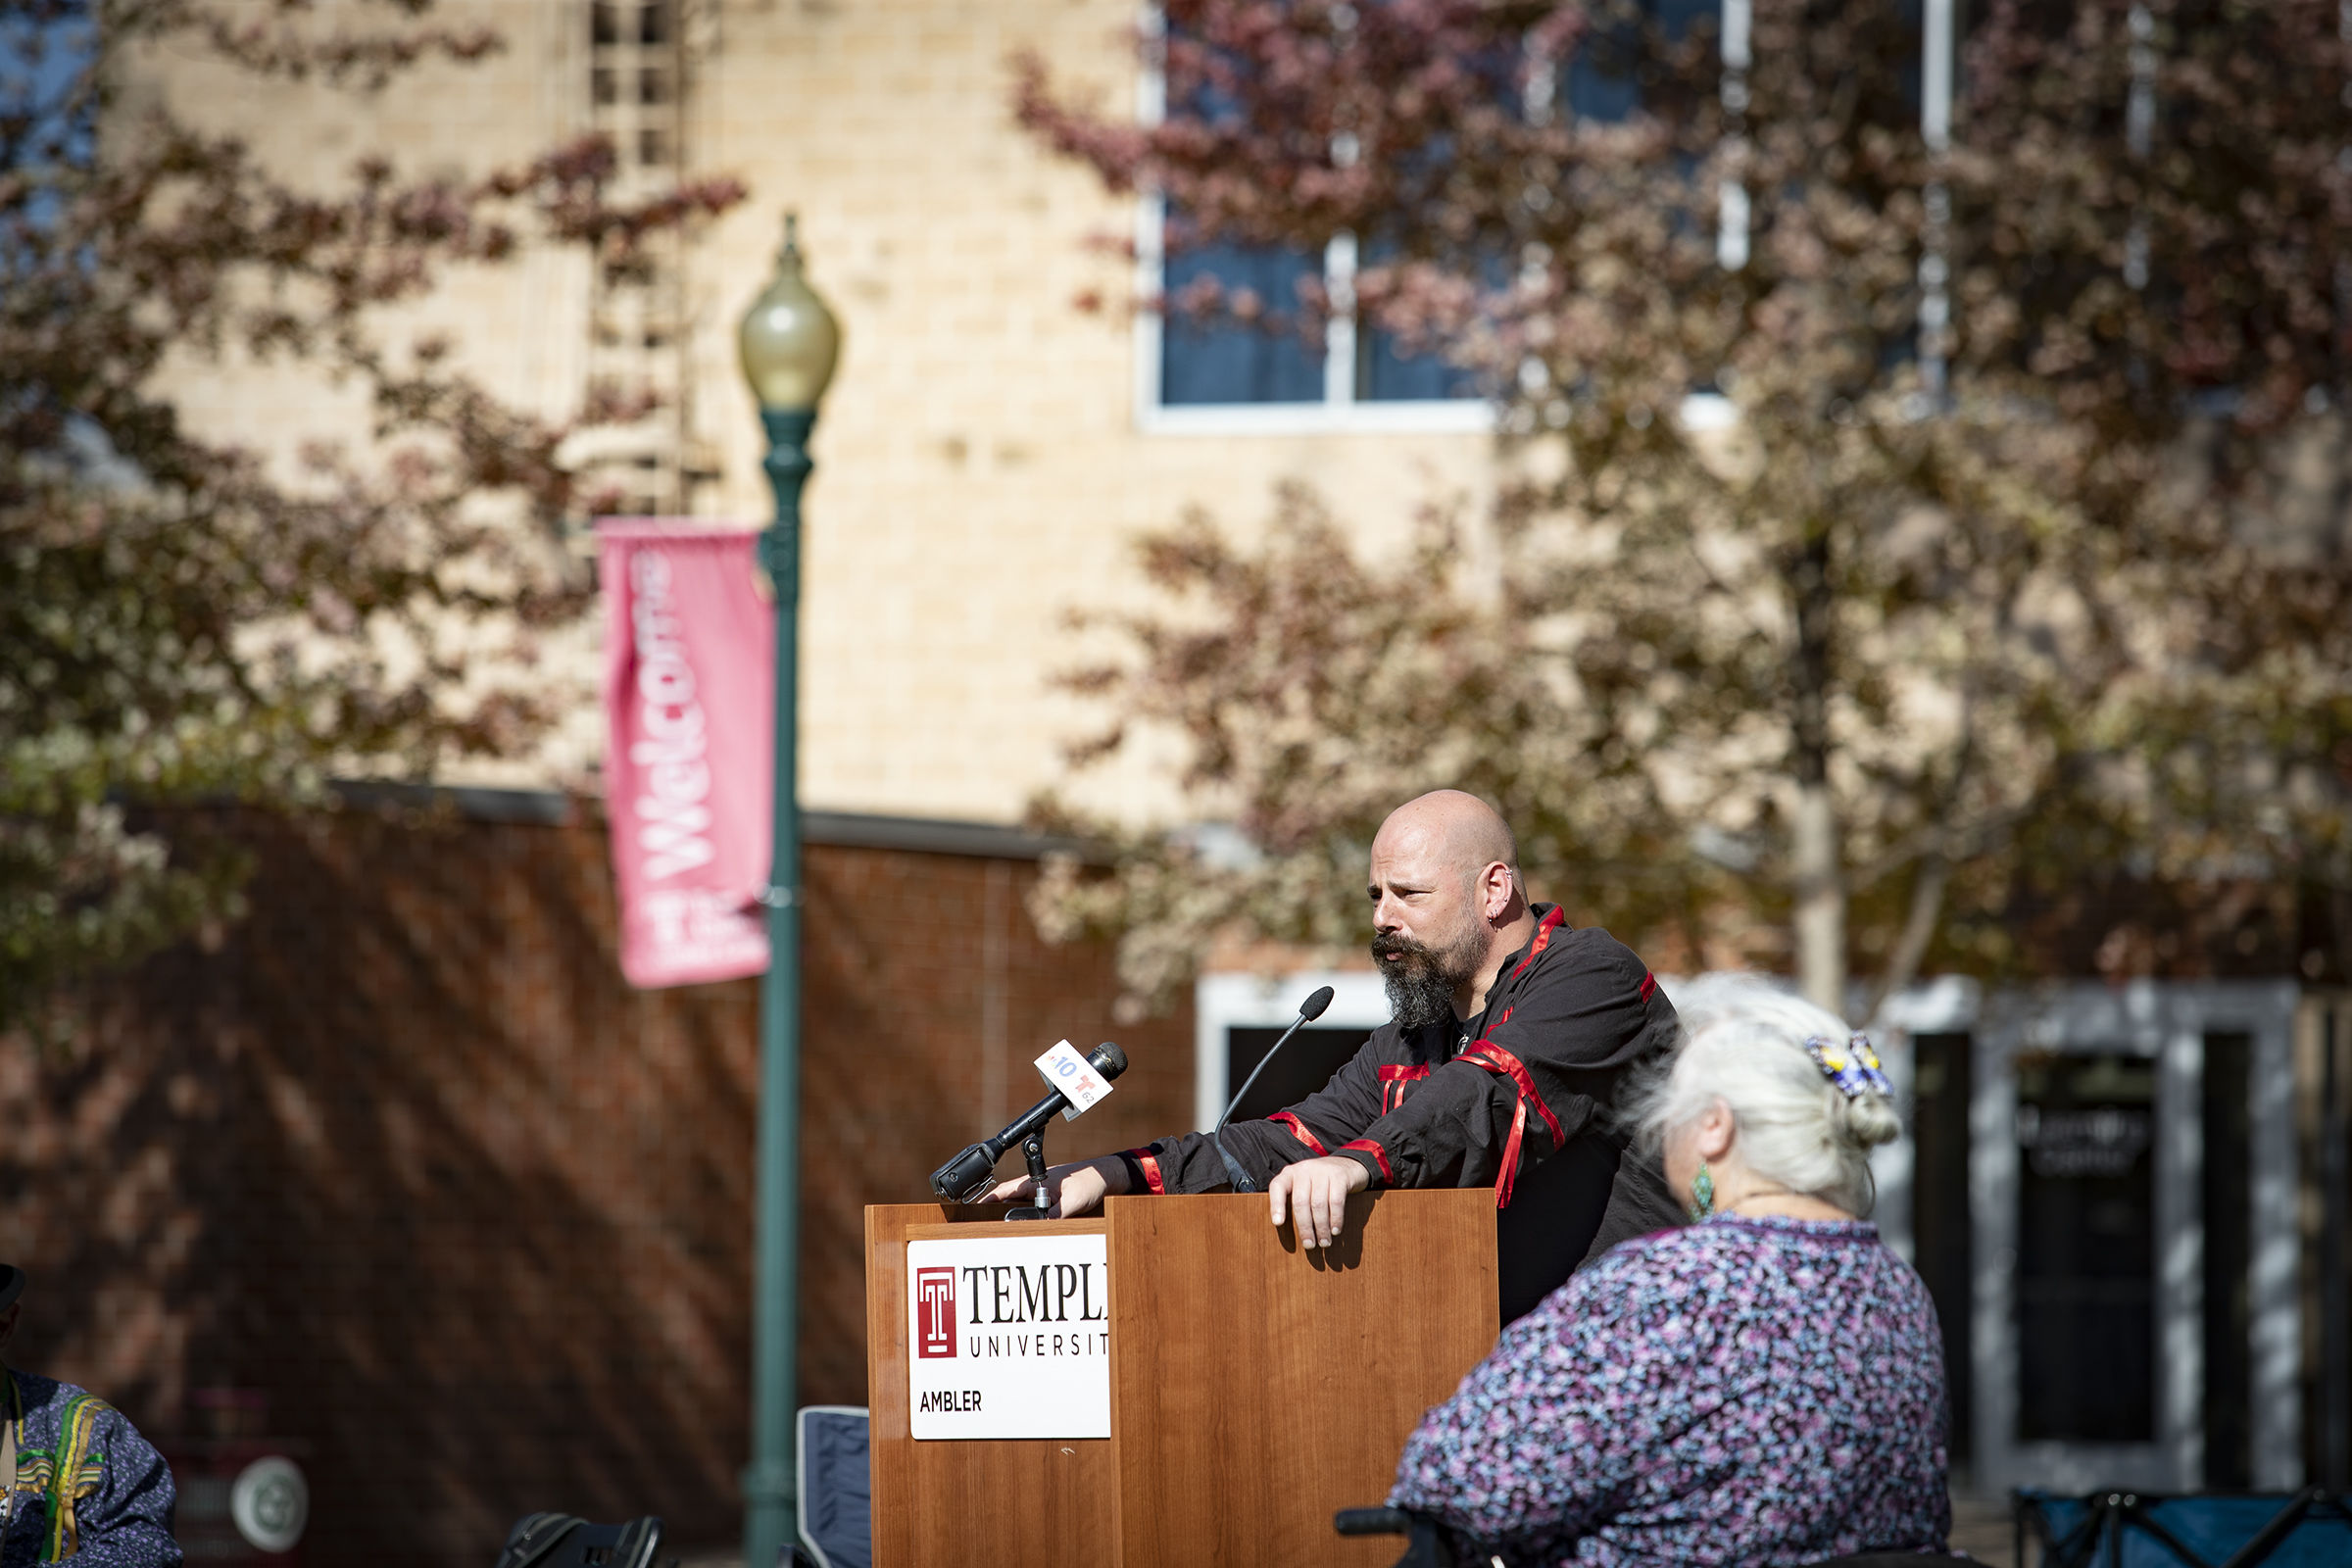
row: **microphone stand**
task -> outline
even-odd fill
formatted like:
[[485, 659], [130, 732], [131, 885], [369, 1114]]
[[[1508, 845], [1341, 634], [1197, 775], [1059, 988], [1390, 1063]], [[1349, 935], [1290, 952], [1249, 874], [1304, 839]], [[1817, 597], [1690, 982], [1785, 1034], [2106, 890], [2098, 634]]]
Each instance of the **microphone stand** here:
[[1047, 1191], [1047, 1167], [1043, 1151], [1043, 1127], [1027, 1135], [1021, 1146], [1028, 1172], [1036, 1187], [1034, 1205], [1010, 1208], [1004, 1217], [1007, 1222], [1049, 1219], [1051, 1205]]

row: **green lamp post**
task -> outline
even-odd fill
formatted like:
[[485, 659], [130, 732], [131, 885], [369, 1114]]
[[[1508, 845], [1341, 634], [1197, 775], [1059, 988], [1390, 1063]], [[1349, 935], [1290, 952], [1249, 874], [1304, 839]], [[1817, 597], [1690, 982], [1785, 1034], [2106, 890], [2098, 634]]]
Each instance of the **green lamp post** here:
[[770, 954], [760, 999], [754, 1367], [753, 1452], [746, 1474], [746, 1568], [771, 1568], [798, 1534], [798, 1502], [794, 1459], [797, 1392], [801, 967], [801, 836], [797, 797], [797, 685], [802, 490], [813, 466], [807, 449], [820, 399], [835, 369], [840, 338], [837, 321], [804, 278], [795, 219], [787, 214], [784, 245], [771, 280], [743, 318], [738, 332], [741, 366], [756, 397], [767, 444], [764, 466], [775, 496], [774, 518], [761, 537], [761, 559], [773, 585], [775, 612], [771, 873], [765, 901]]

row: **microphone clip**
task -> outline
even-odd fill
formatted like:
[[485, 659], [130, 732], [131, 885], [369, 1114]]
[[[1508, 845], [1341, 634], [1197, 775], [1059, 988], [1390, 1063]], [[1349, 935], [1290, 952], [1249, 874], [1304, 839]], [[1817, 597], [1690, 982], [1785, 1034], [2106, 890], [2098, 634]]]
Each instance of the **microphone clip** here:
[[1033, 1205], [1010, 1208], [1004, 1217], [1009, 1222], [1048, 1219], [1051, 1215], [1051, 1200], [1047, 1187], [1048, 1170], [1043, 1152], [1043, 1128], [1039, 1127], [1022, 1141], [1021, 1148], [1029, 1175], [1035, 1185], [1035, 1197]]

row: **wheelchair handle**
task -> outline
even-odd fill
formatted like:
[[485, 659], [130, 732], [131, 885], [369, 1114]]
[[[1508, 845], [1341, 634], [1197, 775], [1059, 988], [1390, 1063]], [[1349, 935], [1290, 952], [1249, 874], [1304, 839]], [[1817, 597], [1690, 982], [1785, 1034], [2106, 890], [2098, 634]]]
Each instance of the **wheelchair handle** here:
[[1341, 1509], [1334, 1515], [1334, 1526], [1337, 1534], [1343, 1537], [1399, 1536], [1411, 1534], [1414, 1523], [1410, 1516], [1400, 1510], [1387, 1507]]

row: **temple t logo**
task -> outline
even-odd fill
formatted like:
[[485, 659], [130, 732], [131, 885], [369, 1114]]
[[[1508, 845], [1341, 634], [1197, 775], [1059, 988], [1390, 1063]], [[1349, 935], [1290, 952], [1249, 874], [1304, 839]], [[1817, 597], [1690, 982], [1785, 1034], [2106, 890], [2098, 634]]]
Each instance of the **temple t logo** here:
[[950, 1357], [956, 1356], [956, 1298], [955, 1269], [948, 1267], [927, 1267], [916, 1270], [915, 1291], [918, 1328], [918, 1356], [925, 1358]]

